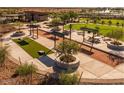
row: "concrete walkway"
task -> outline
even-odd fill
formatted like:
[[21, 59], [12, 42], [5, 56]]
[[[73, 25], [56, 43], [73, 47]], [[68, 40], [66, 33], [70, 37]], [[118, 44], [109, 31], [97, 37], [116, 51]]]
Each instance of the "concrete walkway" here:
[[[82, 53], [78, 53], [77, 55], [81, 62], [80, 61], [80, 66], [77, 72], [80, 73], [84, 72], [83, 73], [83, 74], [82, 78], [94, 78], [101, 79], [99, 78], [106, 79], [111, 79], [111, 78], [113, 79], [124, 78], [124, 72], [123, 74], [124, 70], [124, 64], [121, 64], [117, 66], [114, 68], [97, 60], [94, 59], [89, 56], [86, 55]], [[48, 39], [44, 37], [39, 37], [39, 38], [35, 40], [37, 42], [45, 46], [50, 49], [52, 49], [54, 43], [53, 40]], [[47, 56], [51, 57], [50, 58], [54, 60], [56, 58], [54, 53]]]
[[[101, 39], [100, 41], [102, 42], [99, 44], [94, 44], [94, 47], [104, 51], [109, 52], [113, 54], [116, 54], [122, 57], [124, 57], [124, 51], [116, 51], [108, 48], [106, 43]], [[74, 40], [82, 43], [82, 35], [78, 35], [77, 32], [79, 31], [72, 31], [72, 40]], [[40, 22], [39, 25], [40, 25], [42, 30], [49, 32], [50, 32], [51, 28], [47, 28], [49, 27], [45, 25], [47, 24], [43, 24], [43, 22]], [[87, 34], [87, 32], [85, 38], [89, 36], [92, 36], [92, 34]], [[70, 36], [66, 36], [66, 38], [70, 38]], [[87, 44], [91, 46], [91, 44], [85, 43], [87, 46]], [[64, 27], [60, 26], [61, 29]], [[50, 21], [45, 21], [48, 22]], [[123, 43], [124, 45], [124, 42], [122, 42]]]
[[[11, 56], [22, 63], [25, 63], [32, 64], [32, 63], [37, 66], [37, 67], [41, 72], [42, 70], [42, 73], [52, 72], [52, 68], [46, 66], [39, 60], [35, 58], [33, 58], [19, 46], [14, 42], [10, 39], [10, 40], [6, 41], [3, 42], [3, 46], [4, 45], [10, 46], [8, 48], [8, 52], [10, 56]], [[10, 38], [10, 35], [13, 33], [9, 33], [9, 34], [4, 37], [4, 38], [8, 38], [9, 37]]]
[[[77, 73], [79, 73], [79, 74], [83, 72], [82, 78], [99, 79], [117, 79], [124, 78], [124, 64], [121, 64], [117, 66], [114, 68], [107, 65], [86, 55], [82, 53], [78, 53], [76, 56], [80, 59], [80, 67], [78, 68]], [[53, 72], [52, 67], [53, 66], [48, 66], [44, 64], [44, 63], [37, 59], [34, 59], [28, 54], [20, 47], [11, 40], [4, 42], [7, 43], [10, 45], [9, 50], [10, 53], [12, 57], [13, 57], [18, 60], [19, 60], [19, 56], [21, 58], [21, 62], [25, 63], [23, 62], [32, 63], [33, 61], [33, 64], [37, 65], [38, 69], [39, 69], [45, 72]], [[43, 45], [48, 48], [52, 49], [53, 47], [53, 43], [54, 45], [53, 41], [44, 37], [38, 37], [40, 38], [33, 40]], [[50, 59], [54, 59], [53, 60], [57, 57], [55, 57], [55, 53], [48, 55], [50, 61]], [[25, 29], [26, 35], [28, 35], [28, 31], [26, 30]], [[44, 58], [45, 61], [49, 62], [48, 59], [46, 59]], [[7, 37], [8, 36], [4, 37], [7, 38]]]

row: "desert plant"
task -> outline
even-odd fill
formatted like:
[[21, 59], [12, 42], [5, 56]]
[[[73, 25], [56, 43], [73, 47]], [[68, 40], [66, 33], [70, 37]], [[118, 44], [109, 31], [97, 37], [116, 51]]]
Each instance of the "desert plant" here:
[[77, 43], [73, 41], [66, 40], [64, 41], [58, 45], [57, 49], [58, 47], [58, 50], [64, 55], [59, 59], [61, 60], [68, 63], [69, 62], [71, 62], [76, 59], [72, 56], [72, 55], [77, 53], [79, 49], [79, 47]]
[[[51, 74], [44, 75], [46, 76], [41, 80], [42, 81], [38, 83], [40, 84], [45, 85], [75, 85], [79, 83], [80, 82], [79, 79], [78, 74], [72, 74], [74, 75], [70, 74], [62, 73], [57, 73], [56, 76], [58, 77], [54, 78], [51, 76]], [[55, 74], [54, 73], [54, 75], [55, 75]]]
[[70, 74], [61, 73], [59, 76], [59, 81], [58, 81], [60, 85], [73, 85], [78, 83], [78, 79], [79, 80], [77, 75], [75, 74], [72, 75]]
[[[16, 69], [15, 74], [19, 75], [21, 79], [22, 77], [24, 81], [25, 79], [25, 83], [27, 83], [28, 84], [32, 82], [32, 74], [36, 73], [37, 69], [36, 66], [32, 65], [34, 64], [30, 64], [24, 63], [26, 64], [22, 64]], [[28, 76], [29, 76], [29, 77], [28, 78]]]
[[5, 48], [1, 47], [0, 50], [0, 66], [4, 66], [5, 65], [5, 61], [7, 54], [8, 56], [7, 48]]

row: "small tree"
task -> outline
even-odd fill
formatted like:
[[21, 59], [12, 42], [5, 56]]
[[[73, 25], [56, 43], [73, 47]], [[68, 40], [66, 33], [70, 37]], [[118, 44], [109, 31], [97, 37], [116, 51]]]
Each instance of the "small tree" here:
[[118, 22], [117, 21], [116, 26], [119, 26], [120, 23]]
[[64, 31], [64, 26], [69, 19], [69, 14], [65, 13], [63, 14], [61, 14], [60, 17], [61, 20], [63, 25], [63, 33]]
[[[33, 64], [29, 64], [25, 63], [26, 64], [22, 64], [17, 68], [15, 73], [20, 76], [20, 80], [21, 78], [26, 81], [24, 82], [28, 84], [32, 82], [32, 74], [35, 73], [36, 73], [37, 69]], [[28, 78], [28, 76], [29, 76], [29, 77]]]
[[24, 26], [22, 25], [24, 24], [19, 21], [17, 21], [17, 23], [16, 21], [14, 25], [18, 27], [18, 31], [20, 31], [22, 26]]
[[86, 21], [87, 25], [89, 23], [89, 19], [87, 19]]
[[110, 20], [109, 19], [108, 23], [111, 27], [112, 24], [112, 21]]
[[124, 27], [124, 23], [121, 24], [122, 28]]
[[72, 55], [77, 53], [79, 49], [79, 48], [78, 44], [73, 41], [66, 40], [64, 41], [58, 45], [58, 50], [64, 55], [59, 59], [61, 60], [68, 63], [69, 62], [72, 60], [74, 60], [74, 57]]
[[58, 26], [60, 23], [60, 19], [56, 18], [58, 19], [52, 19], [51, 24], [50, 22], [51, 26], [55, 27], [53, 26]]
[[93, 22], [95, 25], [97, 23], [97, 19], [94, 19]]
[[101, 24], [104, 25], [105, 23], [105, 21], [102, 21]]
[[78, 18], [78, 14], [72, 11], [70, 11], [67, 13], [69, 17], [69, 22], [74, 22], [74, 20]]

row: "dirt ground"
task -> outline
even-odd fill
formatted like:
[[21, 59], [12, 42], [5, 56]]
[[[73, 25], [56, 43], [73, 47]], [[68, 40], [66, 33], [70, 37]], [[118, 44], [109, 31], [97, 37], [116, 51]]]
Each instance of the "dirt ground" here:
[[39, 84], [39, 83], [41, 80], [42, 76], [41, 75], [37, 73], [38, 74], [33, 74], [32, 77], [32, 82], [30, 83], [25, 81], [27, 80], [28, 81], [30, 76], [25, 77], [21, 77], [17, 76], [18, 77], [13, 77], [14, 74], [19, 65], [16, 64], [11, 60], [7, 58], [5, 64], [5, 66], [0, 67], [0, 85], [27, 85], [32, 84], [30, 85], [35, 85]]

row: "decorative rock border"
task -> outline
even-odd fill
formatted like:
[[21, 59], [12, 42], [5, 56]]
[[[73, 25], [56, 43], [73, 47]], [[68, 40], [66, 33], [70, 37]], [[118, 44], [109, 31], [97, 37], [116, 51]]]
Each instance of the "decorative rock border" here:
[[113, 50], [115, 50], [124, 51], [124, 45], [123, 44], [121, 45], [114, 45], [109, 42], [107, 43], [107, 47]]

